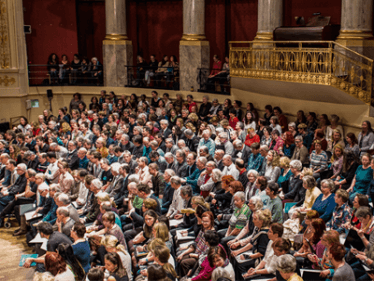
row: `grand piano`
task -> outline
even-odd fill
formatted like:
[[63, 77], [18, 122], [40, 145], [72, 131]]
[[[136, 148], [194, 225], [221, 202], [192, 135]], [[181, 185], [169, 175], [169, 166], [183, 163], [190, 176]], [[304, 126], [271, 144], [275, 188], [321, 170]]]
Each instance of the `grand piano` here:
[[[326, 16], [317, 15], [312, 17], [306, 25], [296, 26], [285, 26], [279, 27], [274, 30], [273, 35], [274, 41], [335, 41], [338, 35], [339, 35], [340, 25], [330, 24], [331, 16]], [[285, 46], [294, 44], [281, 44], [279, 45]]]

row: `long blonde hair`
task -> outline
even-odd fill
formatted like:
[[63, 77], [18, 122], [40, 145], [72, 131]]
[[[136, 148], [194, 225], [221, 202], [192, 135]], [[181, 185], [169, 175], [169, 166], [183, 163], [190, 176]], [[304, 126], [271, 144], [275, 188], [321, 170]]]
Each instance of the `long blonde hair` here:
[[115, 248], [117, 252], [122, 252], [126, 255], [129, 255], [129, 253], [128, 253], [123, 245], [118, 243], [118, 239], [115, 236], [111, 235], [106, 235], [102, 238], [101, 242], [101, 246], [102, 245], [105, 247]]

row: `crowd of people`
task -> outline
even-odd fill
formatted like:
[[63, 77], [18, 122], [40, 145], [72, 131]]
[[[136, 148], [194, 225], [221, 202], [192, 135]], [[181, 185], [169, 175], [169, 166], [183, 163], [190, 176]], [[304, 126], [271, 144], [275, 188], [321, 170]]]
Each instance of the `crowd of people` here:
[[90, 61], [87, 57], [81, 58], [79, 54], [74, 54], [73, 60], [69, 62], [68, 55], [63, 54], [60, 61], [56, 53], [52, 53], [48, 58], [47, 66], [48, 72], [50, 76], [50, 84], [70, 84], [74, 85], [79, 84], [96, 84], [100, 85], [103, 81], [103, 67], [96, 57], [93, 57]]
[[[226, 99], [223, 104], [204, 96], [200, 105], [189, 95], [185, 98], [179, 93], [174, 101], [165, 92], [162, 97], [154, 90], [150, 97], [133, 95], [120, 97], [102, 90], [99, 97], [93, 96], [88, 107], [77, 92], [68, 106], [60, 108], [56, 117], [47, 110], [29, 125], [27, 118], [21, 118], [20, 124], [0, 136], [1, 165], [0, 170], [0, 214], [1, 226], [14, 215], [20, 226], [12, 235], [23, 236], [39, 257], [27, 259], [23, 267], [36, 266], [35, 280], [103, 280], [140, 281], [144, 280], [223, 281], [266, 279], [271, 280], [302, 280], [300, 269], [315, 269], [313, 278], [304, 280], [372, 280], [374, 276], [374, 219], [370, 204], [374, 199], [373, 158], [374, 133], [369, 121], [362, 122], [362, 131], [357, 135], [343, 130], [338, 116], [298, 111], [296, 120], [290, 122], [278, 106], [267, 105], [262, 117], [251, 102], [243, 106], [242, 101]], [[34, 243], [37, 237], [46, 242]], [[26, 205], [30, 214], [23, 212]]]

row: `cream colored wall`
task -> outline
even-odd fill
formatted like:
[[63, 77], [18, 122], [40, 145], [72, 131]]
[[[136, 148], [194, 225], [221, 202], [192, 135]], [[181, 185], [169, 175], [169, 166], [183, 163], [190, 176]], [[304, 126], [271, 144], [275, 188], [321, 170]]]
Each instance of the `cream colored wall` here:
[[[169, 93], [171, 99], [175, 99], [177, 93], [181, 93], [185, 98], [188, 94], [192, 94], [197, 102], [201, 102], [204, 95], [208, 95], [210, 99], [217, 98], [221, 104], [227, 98], [234, 100], [242, 100], [244, 109], [248, 102], [252, 102], [259, 111], [260, 115], [264, 113], [263, 109], [267, 103], [276, 106], [280, 106], [290, 121], [294, 121], [297, 110], [313, 111], [319, 114], [325, 113], [329, 115], [336, 114], [341, 117], [341, 121], [344, 127], [345, 133], [350, 132], [358, 133], [362, 121], [369, 120], [374, 124], [374, 118], [368, 117], [369, 107], [365, 105], [337, 105], [328, 103], [291, 99], [273, 96], [269, 96], [236, 89], [232, 89], [231, 96], [216, 94], [208, 94], [196, 92], [178, 91], [158, 90], [159, 96], [166, 92]], [[74, 93], [78, 92], [82, 94], [83, 99], [88, 106], [93, 95], [99, 96], [101, 90], [104, 89], [108, 92], [113, 91], [119, 96], [124, 95], [128, 97], [133, 93], [139, 95], [144, 94], [150, 97], [152, 89], [143, 89], [119, 87], [30, 87], [29, 95], [24, 97], [0, 97], [0, 119], [8, 121], [10, 117], [25, 115], [31, 120], [37, 120], [38, 115], [42, 113], [43, 109], [49, 108], [49, 102], [46, 95], [47, 89], [52, 89], [54, 96], [52, 103], [52, 113], [57, 116], [58, 108], [64, 106], [68, 106]], [[36, 108], [26, 111], [26, 99], [39, 99], [40, 108]]]

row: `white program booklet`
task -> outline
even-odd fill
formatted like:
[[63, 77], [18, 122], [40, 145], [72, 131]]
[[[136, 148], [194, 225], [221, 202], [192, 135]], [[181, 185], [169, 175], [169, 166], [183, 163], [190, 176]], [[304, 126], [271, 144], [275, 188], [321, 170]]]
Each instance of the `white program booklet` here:
[[33, 216], [35, 212], [36, 211], [32, 211], [24, 213], [26, 220], [27, 221], [37, 218], [42, 217], [42, 215], [38, 213], [34, 216]]

